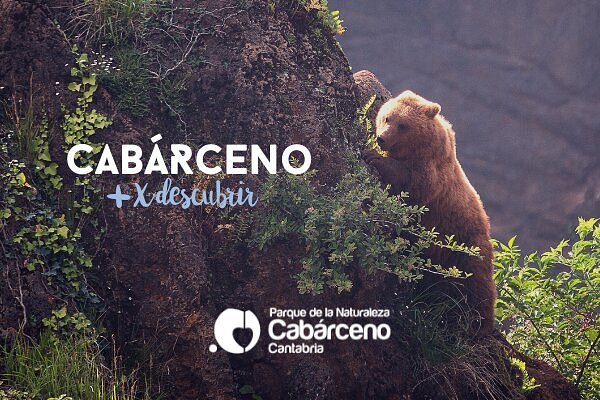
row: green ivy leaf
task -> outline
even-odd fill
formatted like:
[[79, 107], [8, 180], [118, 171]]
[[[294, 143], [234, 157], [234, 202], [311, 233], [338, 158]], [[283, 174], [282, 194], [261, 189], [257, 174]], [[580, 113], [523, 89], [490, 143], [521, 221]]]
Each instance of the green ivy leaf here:
[[599, 331], [595, 329], [589, 329], [585, 332], [585, 336], [591, 341], [589, 342], [594, 342], [597, 338], [598, 337]]
[[57, 234], [61, 236], [66, 239], [68, 237], [69, 229], [67, 226], [62, 226], [57, 229]]
[[72, 82], [67, 86], [68, 90], [75, 92], [79, 92], [81, 88], [81, 84], [74, 82]]
[[53, 163], [44, 168], [44, 173], [51, 176], [55, 176], [57, 173], [58, 164]]
[[46, 161], [50, 162], [52, 161], [50, 155], [49, 151], [47, 148], [39, 154], [38, 159], [42, 161]]
[[20, 186], [24, 186], [26, 183], [26, 177], [24, 173], [22, 172], [16, 175], [16, 177], [17, 181]]
[[92, 85], [92, 86], [96, 85], [96, 76], [95, 74], [91, 74], [91, 75], [87, 77], [83, 77], [82, 82], [83, 85]]

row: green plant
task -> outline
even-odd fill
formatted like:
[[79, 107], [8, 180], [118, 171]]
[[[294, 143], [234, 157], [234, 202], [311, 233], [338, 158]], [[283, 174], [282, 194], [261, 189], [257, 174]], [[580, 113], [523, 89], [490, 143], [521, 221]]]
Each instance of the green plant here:
[[371, 146], [377, 142], [374, 140], [373, 129], [373, 125], [371, 121], [368, 117], [368, 113], [375, 101], [377, 96], [373, 94], [369, 99], [364, 105], [357, 110], [358, 122], [363, 125], [367, 133], [368, 139], [367, 143], [369, 146], [369, 148], [375, 148]]
[[[47, 124], [43, 121], [38, 125], [30, 123], [20, 125], [30, 127], [37, 126], [37, 133], [31, 136], [29, 151], [25, 153], [10, 152], [20, 142], [16, 136], [4, 135], [0, 137], [0, 158], [7, 161], [0, 164], [0, 180], [2, 184], [0, 203], [1, 261], [31, 271], [38, 269], [48, 278], [49, 283], [56, 286], [61, 294], [83, 301], [95, 303], [99, 300], [88, 288], [84, 271], [92, 266], [92, 259], [82, 244], [81, 235], [84, 217], [91, 214], [97, 201], [91, 195], [99, 190], [88, 177], [78, 177], [67, 190], [62, 191], [62, 178], [58, 175], [57, 166], [51, 161], [47, 136]], [[68, 85], [69, 90], [79, 93], [75, 110], [63, 107], [65, 119], [62, 124], [66, 152], [71, 145], [78, 143], [92, 144], [97, 154], [101, 147], [88, 139], [98, 130], [111, 124], [106, 117], [89, 107], [97, 88], [95, 76], [89, 72], [87, 56], [83, 54], [77, 57], [76, 66], [71, 69], [71, 75], [78, 79]], [[27, 120], [34, 121], [39, 120], [33, 111], [27, 111]], [[64, 198], [72, 206], [64, 210], [59, 202]], [[30, 98], [29, 110], [33, 109], [33, 98]], [[27, 159], [29, 152], [33, 158]], [[71, 217], [65, 216], [65, 210]]]
[[[149, 62], [149, 55], [134, 47], [122, 47], [114, 50], [114, 57], [119, 68], [99, 71], [99, 76], [103, 86], [115, 94], [119, 102], [119, 108], [136, 117], [145, 117], [150, 111], [151, 102], [155, 99], [160, 102], [169, 116], [176, 117], [183, 123], [182, 115], [185, 104], [183, 97], [186, 84], [185, 76], [181, 77], [176, 75], [163, 77], [153, 75], [148, 68]], [[198, 66], [204, 62], [201, 56], [196, 55], [187, 60], [189, 64]]]
[[146, 20], [158, 8], [158, 2], [154, 0], [86, 0], [72, 8], [68, 29], [86, 44], [108, 43], [116, 46], [136, 39]]
[[0, 166], [0, 180], [2, 184], [0, 195], [0, 230], [2, 234], [1, 259], [7, 263], [15, 263], [19, 269], [23, 267], [30, 271], [40, 268], [52, 284], [57, 284], [73, 297], [84, 298], [96, 303], [97, 298], [88, 291], [83, 270], [92, 266], [92, 260], [81, 244], [81, 233], [79, 229], [68, 225], [64, 215], [60, 214], [48, 205], [43, 191], [39, 191], [27, 181], [24, 164], [14, 161]]
[[472, 322], [474, 318], [467, 305], [464, 297], [452, 297], [438, 289], [434, 286], [427, 288], [421, 288], [418, 292], [414, 291], [404, 297], [403, 301], [396, 305], [394, 309], [403, 310], [398, 322], [401, 327], [400, 332], [411, 344], [420, 357], [430, 362], [435, 363], [445, 362], [462, 355], [470, 350], [471, 344], [468, 340], [471, 336]]
[[[328, 5], [328, 0], [268, 0], [267, 5], [267, 10], [273, 15], [278, 8], [287, 10], [292, 15], [301, 12], [314, 16], [314, 19], [327, 31], [334, 35], [341, 35], [347, 30], [343, 25], [343, 21], [340, 17], [340, 12], [336, 10], [329, 12]], [[320, 39], [322, 38], [321, 29], [314, 27], [313, 34]]]
[[119, 67], [118, 70], [107, 71], [100, 71], [100, 80], [104, 87], [114, 93], [119, 101], [119, 106], [122, 110], [127, 112], [136, 117], [142, 117], [148, 114], [150, 107], [151, 95], [156, 89], [156, 84], [146, 68], [148, 63], [147, 56], [140, 51], [132, 47], [123, 47], [115, 50], [114, 58]]
[[494, 241], [497, 251], [495, 255], [495, 277], [499, 292], [497, 307], [498, 322], [507, 328], [507, 338], [521, 351], [531, 357], [545, 360], [567, 377], [585, 394], [600, 393], [600, 353], [598, 349], [600, 325], [600, 225], [597, 219], [580, 220], [575, 231], [579, 238], [571, 246], [568, 241], [563, 241], [549, 251], [540, 255], [533, 253], [522, 258], [513, 238], [506, 244]]
[[36, 117], [34, 109], [32, 89], [30, 92], [28, 101], [24, 103], [22, 99], [17, 99], [16, 94], [13, 93], [10, 101], [4, 104], [5, 115], [7, 120], [2, 127], [2, 134], [5, 139], [5, 143], [9, 144], [7, 150], [9, 157], [22, 160], [30, 165], [36, 161], [39, 150], [37, 146], [41, 128], [39, 121], [36, 121]]
[[12, 388], [30, 395], [32, 399], [43, 399], [54, 398], [63, 399], [70, 398], [82, 400], [119, 400], [150, 399], [149, 393], [140, 390], [136, 373], [125, 374], [120, 366], [117, 357], [113, 355], [112, 366], [105, 365], [100, 343], [93, 334], [65, 335], [60, 337], [49, 331], [43, 331], [37, 341], [18, 335], [14, 341], [0, 350], [0, 361], [4, 367], [2, 378]]
[[363, 126], [367, 134], [367, 141], [366, 145], [368, 149], [377, 150], [378, 153], [386, 157], [388, 153], [382, 150], [377, 143], [377, 136], [370, 118], [369, 117], [369, 111], [375, 102], [376, 97], [378, 96], [374, 95], [369, 98], [369, 100], [362, 107], [355, 111], [358, 118], [358, 123]]
[[66, 305], [52, 311], [51, 316], [47, 317], [42, 320], [43, 326], [56, 333], [87, 333], [91, 328], [91, 323], [87, 317], [82, 313], [76, 312], [70, 315], [68, 314]]
[[[111, 125], [111, 121], [104, 115], [100, 113], [95, 109], [90, 109], [94, 94], [98, 87], [96, 75], [89, 66], [89, 59], [86, 53], [78, 54], [76, 45], [72, 52], [77, 56], [75, 66], [71, 68], [71, 76], [76, 79], [67, 86], [69, 90], [78, 94], [74, 111], [63, 106], [64, 119], [62, 125], [65, 147], [64, 149], [66, 153], [74, 144], [89, 144], [93, 150], [89, 153], [78, 153], [77, 158], [82, 159], [86, 165], [94, 166], [93, 156], [99, 153], [103, 145], [90, 140], [97, 130], [103, 129]], [[74, 189], [79, 193], [76, 193], [77, 199], [72, 200], [73, 218], [79, 219], [83, 216], [92, 214], [95, 202], [93, 198], [99, 193], [99, 189], [95, 182], [95, 177], [85, 176], [77, 176], [74, 181]]]
[[[71, 309], [99, 302], [98, 298], [89, 288], [85, 271], [92, 267], [92, 259], [82, 240], [82, 232], [90, 222], [94, 229], [85, 231], [99, 236], [103, 233], [97, 219], [92, 214], [100, 201], [91, 194], [98, 194], [100, 189], [93, 178], [75, 178], [74, 183], [64, 183], [50, 157], [49, 128], [43, 111], [33, 107], [38, 103], [31, 93], [28, 101], [22, 102], [14, 95], [10, 107], [6, 107], [7, 121], [0, 130], [0, 263], [5, 269], [7, 286], [23, 309], [21, 328], [27, 324], [28, 314], [23, 298], [22, 271], [37, 271], [47, 278], [51, 287], [47, 295], [60, 299], [65, 306], [56, 309], [41, 321], [46, 330], [37, 341], [26, 337], [19, 330], [13, 342], [1, 349], [0, 399], [94, 399], [127, 400], [151, 398], [147, 392], [139, 392], [135, 375], [124, 375], [114, 350], [112, 366], [105, 365], [98, 338], [88, 317], [82, 312], [67, 313], [67, 305]], [[110, 125], [108, 118], [91, 107], [97, 87], [96, 77], [86, 54], [78, 54], [75, 47], [76, 63], [71, 70], [72, 81], [67, 88], [77, 94], [76, 107], [63, 106], [64, 119], [61, 124], [65, 153], [75, 144], [82, 143], [90, 144], [94, 150], [92, 154], [83, 156], [88, 164], [95, 164], [91, 157], [100, 151], [102, 145], [91, 140], [96, 131]]]
[[48, 191], [59, 190], [62, 186], [62, 179], [58, 173], [58, 166], [51, 158], [50, 151], [48, 122], [42, 112], [41, 118], [35, 110], [32, 76], [31, 78], [29, 96], [25, 102], [13, 93], [10, 102], [5, 104], [5, 114], [7, 121], [0, 128], [0, 142], [3, 149], [1, 157], [10, 160], [20, 160], [26, 165], [30, 180], [40, 182]]
[[[239, 14], [241, 10], [237, 7], [223, 7], [216, 11], [210, 11], [201, 3], [170, 4], [156, 0], [87, 0], [75, 8], [65, 34], [74, 42], [87, 47], [89, 41], [102, 42], [102, 57], [116, 63], [114, 68], [97, 68], [108, 64], [100, 62], [93, 64], [103, 85], [117, 98], [121, 109], [136, 117], [142, 117], [148, 114], [152, 105], [161, 105], [163, 113], [177, 119], [177, 128], [187, 137], [187, 127], [184, 110], [186, 104], [182, 99], [186, 84], [193, 75], [193, 70], [209, 63], [205, 56], [201, 38], [222, 31], [229, 17]], [[240, 7], [247, 7], [243, 1]]]
[[376, 95], [373, 95], [361, 108], [357, 109], [357, 113], [358, 119], [359, 124], [363, 126], [366, 132], [367, 141], [366, 142], [366, 147], [369, 149], [373, 149], [383, 156], [387, 156], [387, 152], [381, 150], [377, 142], [376, 131], [375, 133], [373, 125], [368, 115], [369, 111], [373, 105], [376, 99]]
[[462, 340], [453, 351], [453, 357], [442, 360], [425, 358], [418, 352], [411, 352], [408, 357], [416, 374], [420, 379], [414, 389], [414, 398], [423, 399], [440, 398], [440, 394], [447, 400], [478, 399], [511, 400], [522, 398], [522, 381], [515, 373], [514, 367], [508, 362], [505, 350], [500, 344], [492, 339], [475, 341]]
[[73, 111], [63, 106], [64, 117], [64, 121], [62, 125], [66, 150], [75, 144], [89, 144], [94, 148], [90, 157], [100, 152], [102, 145], [97, 143], [93, 143], [90, 139], [94, 134], [97, 129], [103, 129], [111, 124], [107, 117], [101, 114], [94, 109], [90, 109], [90, 104], [93, 100], [93, 96], [98, 87], [96, 79], [96, 73], [91, 71], [87, 53], [77, 54], [77, 46], [73, 50], [77, 57], [75, 66], [71, 68], [71, 76], [77, 80], [68, 84], [68, 89], [78, 94], [77, 102], [77, 106]]
[[[73, 295], [81, 290], [87, 290], [84, 285], [85, 277], [83, 271], [87, 268], [91, 268], [92, 262], [90, 257], [80, 244], [81, 232], [77, 229], [72, 230], [65, 221], [64, 215], [57, 216], [50, 209], [36, 210], [34, 215], [26, 215], [25, 220], [21, 220], [23, 227], [16, 232], [10, 241], [12, 252], [8, 253], [9, 258], [21, 259], [24, 267], [31, 272], [38, 268], [43, 268], [45, 274], [51, 283], [64, 284], [68, 286], [67, 292], [74, 291]], [[95, 296], [92, 296], [92, 300], [96, 301]]]
[[528, 371], [527, 371], [525, 362], [516, 358], [512, 357], [510, 359], [510, 364], [518, 370], [522, 380], [521, 392], [526, 395], [531, 393], [535, 389], [539, 387], [540, 385], [536, 383], [535, 379], [529, 375]]
[[162, 104], [164, 104], [170, 116], [179, 117], [180, 122], [184, 123], [181, 117], [185, 104], [185, 100], [183, 96], [186, 86], [186, 80], [174, 80], [170, 78], [166, 78], [159, 82], [159, 98]]
[[340, 35], [344, 33], [346, 29], [343, 26], [343, 20], [341, 20], [339, 11], [336, 10], [332, 11], [328, 10], [328, 0], [292, 0], [298, 5], [288, 5], [288, 8], [294, 9], [292, 8], [299, 6], [307, 12], [315, 12], [317, 20], [333, 35]]
[[409, 363], [417, 379], [412, 395], [419, 399], [438, 398], [442, 392], [444, 399], [459, 400], [467, 398], [480, 399], [511, 400], [519, 397], [521, 382], [507, 361], [506, 351], [496, 339], [484, 338], [473, 339], [473, 325], [474, 315], [467, 303], [465, 296], [450, 295], [447, 283], [443, 283], [445, 289], [440, 291], [439, 282], [428, 287], [422, 286], [402, 285], [397, 288], [392, 299], [394, 312], [392, 320], [394, 337], [402, 344], [398, 347], [406, 352], [395, 355], [399, 362]]
[[456, 267], [444, 268], [423, 257], [423, 251], [434, 246], [441, 247], [477, 256], [478, 249], [457, 244], [451, 236], [440, 241], [436, 230], [429, 230], [420, 225], [420, 217], [426, 210], [422, 207], [408, 205], [405, 200], [408, 195], [392, 196], [350, 156], [354, 169], [343, 177], [331, 191], [319, 194], [311, 181], [315, 176], [315, 170], [299, 176], [285, 174], [269, 175], [260, 191], [262, 207], [251, 214], [254, 222], [251, 235], [250, 244], [261, 250], [280, 241], [298, 243], [305, 250], [302, 260], [303, 269], [296, 276], [300, 293], [320, 294], [326, 284], [339, 292], [348, 291], [353, 287], [345, 269], [351, 265], [356, 265], [370, 272], [383, 271], [394, 274], [402, 281], [414, 281], [420, 279], [424, 271], [454, 277], [465, 277]]
[[328, 11], [328, 0], [308, 0], [307, 3], [318, 10], [317, 14], [319, 18], [322, 22], [329, 30], [333, 35], [340, 35], [344, 33], [346, 29], [343, 25], [343, 21], [340, 17], [340, 13], [338, 10]]

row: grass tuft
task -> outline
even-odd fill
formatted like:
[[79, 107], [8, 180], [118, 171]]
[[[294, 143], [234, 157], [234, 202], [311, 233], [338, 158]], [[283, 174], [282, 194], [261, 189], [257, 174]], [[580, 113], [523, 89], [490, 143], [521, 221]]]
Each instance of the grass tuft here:
[[[18, 99], [16, 93], [13, 93], [10, 99], [4, 103], [4, 122], [0, 128], [1, 137], [5, 137], [7, 143], [11, 144], [7, 147], [8, 155], [11, 159], [19, 159], [31, 166], [35, 163], [38, 153], [38, 143], [40, 135], [42, 129], [42, 125], [36, 115], [33, 98], [33, 90], [30, 88], [29, 98], [25, 101]], [[32, 84], [30, 79], [30, 87]]]
[[148, 17], [157, 7], [157, 0], [85, 0], [74, 8], [68, 28], [76, 36], [86, 44], [96, 44], [102, 42], [116, 46], [137, 38], [139, 31]]
[[120, 367], [118, 358], [114, 355], [110, 369], [106, 364], [101, 347], [93, 335], [69, 335], [60, 337], [49, 331], [41, 332], [38, 341], [20, 335], [10, 344], [0, 350], [0, 364], [4, 365], [4, 372], [0, 377], [13, 391], [26, 392], [32, 399], [67, 398], [82, 400], [120, 400], [151, 399], [149, 392], [139, 389], [136, 374], [125, 374]]

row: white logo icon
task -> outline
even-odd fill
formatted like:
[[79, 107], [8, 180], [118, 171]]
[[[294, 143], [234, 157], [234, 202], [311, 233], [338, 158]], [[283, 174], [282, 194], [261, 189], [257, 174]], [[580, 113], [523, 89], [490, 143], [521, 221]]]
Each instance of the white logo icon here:
[[[237, 354], [242, 354], [252, 349], [258, 342], [261, 330], [259, 321], [254, 313], [250, 311], [246, 311], [230, 308], [225, 310], [220, 314], [215, 322], [214, 329], [214, 335], [217, 342], [222, 349], [230, 353]], [[249, 329], [252, 333], [252, 338], [249, 344], [244, 347], [241, 346], [234, 337], [234, 331], [237, 329]], [[216, 352], [217, 347], [214, 343], [209, 346], [209, 351]]]

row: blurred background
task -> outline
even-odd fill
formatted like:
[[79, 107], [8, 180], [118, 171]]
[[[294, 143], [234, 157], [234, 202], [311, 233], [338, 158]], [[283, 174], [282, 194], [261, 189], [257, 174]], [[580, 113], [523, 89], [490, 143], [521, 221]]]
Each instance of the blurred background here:
[[564, 0], [502, 1], [464, 1], [458, 2], [422, 0], [330, 0], [329, 9], [340, 10], [347, 32], [337, 37], [355, 72], [364, 69], [372, 70], [394, 95], [408, 88], [442, 105], [442, 114], [455, 126], [458, 156], [468, 176], [480, 195], [491, 218], [493, 236], [503, 240], [518, 234], [517, 243], [527, 250], [543, 250], [569, 236], [579, 216], [600, 216], [600, 1], [571, 2]]

